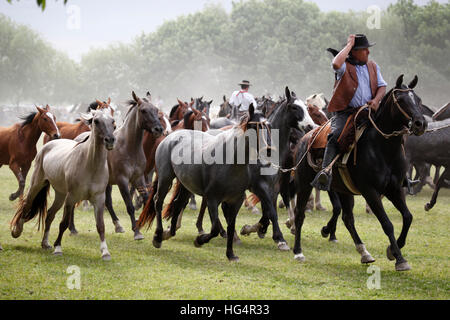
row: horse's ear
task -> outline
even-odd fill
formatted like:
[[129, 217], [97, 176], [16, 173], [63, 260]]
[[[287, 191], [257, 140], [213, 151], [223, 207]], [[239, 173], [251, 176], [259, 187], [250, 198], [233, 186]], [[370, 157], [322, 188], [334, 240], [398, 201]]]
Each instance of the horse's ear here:
[[183, 106], [185, 104], [177, 98], [177, 101], [180, 106]]
[[288, 87], [286, 87], [285, 90], [285, 95], [287, 100], [290, 101], [291, 99], [291, 93]]
[[413, 80], [412, 80], [408, 86], [410, 89], [414, 89], [416, 86], [418, 82], [418, 77], [416, 74]]
[[92, 113], [87, 114], [83, 113], [81, 113], [81, 119], [85, 121], [87, 124], [91, 124], [92, 123], [93, 115]]
[[207, 102], [208, 105], [211, 105], [213, 101], [212, 99], [211, 101]]
[[35, 106], [40, 114], [43, 114], [47, 112], [43, 109], [37, 106]]
[[296, 99], [296, 97], [297, 97], [295, 92], [293, 90], [291, 93], [291, 98]]
[[103, 105], [103, 102], [99, 101], [101, 100], [96, 99], [96, 102], [98, 106], [97, 109], [101, 109]]
[[401, 87], [403, 83], [403, 79], [404, 75], [403, 74], [399, 76], [396, 82], [396, 88], [401, 88]]
[[147, 90], [146, 96], [149, 100], [150, 101], [151, 101], [151, 97], [152, 97], [150, 92], [148, 91]]
[[135, 102], [139, 103], [137, 104], [142, 104], [142, 100], [136, 95], [134, 91], [132, 91], [132, 96]]
[[45, 108], [46, 111], [50, 111], [50, 106], [47, 104]]
[[110, 105], [111, 101], [111, 98], [109, 97], [108, 96], [107, 105]]
[[226, 102], [227, 100], [225, 94], [223, 97], [223, 101]]

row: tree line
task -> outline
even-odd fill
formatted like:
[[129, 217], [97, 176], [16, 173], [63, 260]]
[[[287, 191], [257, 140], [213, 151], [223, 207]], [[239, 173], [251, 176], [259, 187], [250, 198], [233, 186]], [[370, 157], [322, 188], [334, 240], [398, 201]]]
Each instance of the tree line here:
[[129, 98], [131, 90], [144, 93], [148, 90], [165, 101], [166, 107], [176, 103], [176, 98], [186, 99], [197, 96], [204, 96], [218, 104], [224, 94], [229, 95], [241, 80], [248, 79], [254, 84], [252, 91], [257, 95], [282, 93], [287, 84], [301, 97], [321, 92], [330, 98], [334, 81], [331, 65], [332, 56], [325, 50], [329, 47], [341, 50], [349, 33], [365, 33], [376, 46], [371, 49], [371, 56], [380, 66], [383, 76], [391, 87], [399, 74], [405, 74], [406, 79], [412, 79], [416, 73], [419, 77], [418, 93], [425, 104], [438, 107], [447, 102], [450, 88], [450, 67], [447, 54], [450, 48], [450, 5], [431, 1], [423, 6], [416, 5], [413, 0], [400, 0], [380, 12], [379, 28], [368, 28], [368, 21], [374, 18], [374, 13], [364, 11], [322, 12], [316, 4], [297, 0], [242, 0], [234, 2], [230, 14], [221, 5], [208, 5], [201, 11], [166, 22], [155, 31], [138, 35], [128, 44], [113, 44], [105, 48], [90, 50], [78, 63], [53, 48], [35, 32], [29, 28], [15, 23], [0, 14], [0, 102], [9, 103], [31, 102], [57, 104], [87, 102], [96, 98], [109, 97], [118, 101]]

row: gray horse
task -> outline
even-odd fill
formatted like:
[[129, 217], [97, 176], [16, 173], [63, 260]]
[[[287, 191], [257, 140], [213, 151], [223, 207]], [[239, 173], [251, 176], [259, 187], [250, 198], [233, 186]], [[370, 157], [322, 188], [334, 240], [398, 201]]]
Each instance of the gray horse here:
[[133, 205], [129, 187], [130, 184], [137, 189], [146, 202], [148, 198], [144, 173], [146, 166], [146, 159], [143, 148], [143, 141], [144, 131], [147, 130], [156, 137], [160, 136], [164, 130], [158, 118], [158, 110], [148, 99], [141, 99], [132, 91], [133, 100], [127, 102], [131, 106], [128, 111], [123, 125], [114, 132], [116, 140], [116, 146], [113, 151], [108, 154], [109, 179], [109, 183], [106, 189], [106, 199], [105, 204], [112, 217], [116, 232], [124, 232], [117, 216], [114, 211], [112, 204], [112, 185], [118, 185], [122, 197], [126, 205], [127, 211], [130, 217], [135, 240], [140, 240], [144, 238], [140, 231], [136, 228], [135, 209]]
[[[108, 174], [107, 157], [108, 151], [114, 149], [115, 139], [113, 134], [115, 127], [114, 119], [109, 115], [101, 111], [92, 111], [87, 115], [83, 114], [82, 118], [90, 123], [92, 130], [82, 142], [65, 139], [55, 140], [46, 144], [36, 156], [35, 165], [30, 188], [26, 197], [21, 203], [12, 221], [12, 235], [15, 239], [21, 235], [24, 223], [39, 215], [39, 224], [44, 223], [45, 227], [42, 245], [43, 249], [50, 249], [51, 247], [48, 241], [49, 230], [56, 213], [64, 205], [64, 215], [59, 227], [59, 235], [54, 244], [55, 248], [54, 255], [62, 255], [61, 242], [64, 233], [73, 217], [75, 205], [82, 200], [89, 200], [94, 207], [97, 228], [101, 242], [100, 248], [103, 260], [110, 260], [111, 256], [106, 245], [103, 215], [105, 199], [105, 190], [108, 183]], [[55, 192], [55, 199], [47, 214], [47, 196], [51, 185]]]
[[[249, 109], [249, 115], [244, 116], [239, 123], [232, 129], [215, 136], [200, 131], [184, 130], [177, 131], [167, 137], [159, 146], [156, 153], [156, 166], [157, 178], [153, 184], [151, 195], [139, 219], [138, 225], [141, 227], [152, 222], [156, 215], [157, 223], [153, 244], [156, 248], [160, 248], [163, 240], [167, 240], [166, 234], [163, 239], [162, 213], [163, 201], [171, 186], [173, 179], [177, 178], [179, 182], [174, 192], [178, 194], [176, 203], [182, 208], [174, 208], [170, 236], [175, 236], [178, 215], [187, 203], [191, 192], [206, 197], [208, 209], [212, 223], [211, 233], [199, 235], [194, 241], [194, 245], [199, 247], [208, 242], [219, 234], [218, 206], [221, 204], [228, 225], [227, 234], [234, 234], [236, 217], [245, 197], [245, 190], [249, 188], [251, 176], [249, 170], [250, 161], [260, 149], [261, 143], [252, 144], [248, 133], [257, 132], [259, 137], [266, 141], [265, 147], [270, 147], [270, 139], [265, 129], [260, 131], [261, 125], [268, 126], [263, 115], [255, 112], [252, 104]], [[233, 237], [228, 237], [226, 255], [230, 261], [237, 261], [238, 257], [233, 253]], [[213, 153], [216, 157], [220, 152], [222, 155], [223, 165], [211, 159]], [[183, 160], [179, 158], [181, 153]]]

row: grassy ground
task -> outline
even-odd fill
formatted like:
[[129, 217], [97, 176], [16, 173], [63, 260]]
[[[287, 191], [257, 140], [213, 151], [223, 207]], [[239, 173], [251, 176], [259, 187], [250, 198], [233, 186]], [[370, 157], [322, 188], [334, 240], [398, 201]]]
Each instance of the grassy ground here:
[[[367, 283], [369, 277], [368, 266], [360, 264], [360, 257], [343, 223], [339, 219], [337, 234], [340, 243], [332, 244], [321, 237], [320, 230], [330, 217], [330, 212], [314, 212], [307, 215], [303, 231], [303, 250], [307, 260], [301, 264], [294, 260], [292, 252], [279, 252], [271, 238], [271, 228], [263, 241], [254, 235], [242, 239], [242, 244], [235, 247], [235, 252], [240, 258], [239, 263], [229, 263], [225, 256], [226, 241], [219, 237], [199, 249], [194, 247], [196, 213], [186, 210], [182, 226], [176, 237], [164, 243], [161, 249], [155, 249], [151, 244], [154, 228], [144, 234], [146, 239], [139, 242], [134, 241], [125, 207], [116, 187], [113, 194], [114, 203], [122, 223], [127, 232], [123, 234], [115, 234], [109, 215], [105, 212], [108, 245], [113, 259], [108, 262], [101, 261], [98, 235], [96, 230], [93, 211], [76, 210], [75, 217], [79, 235], [72, 238], [67, 231], [63, 239], [63, 257], [57, 257], [40, 248], [42, 233], [38, 232], [34, 222], [26, 224], [21, 238], [15, 240], [10, 236], [9, 223], [14, 213], [15, 204], [8, 200], [9, 194], [17, 189], [17, 182], [7, 166], [0, 169], [0, 244], [4, 247], [0, 254], [0, 299], [450, 299], [449, 270], [450, 261], [448, 235], [450, 225], [449, 214], [450, 190], [443, 190], [436, 206], [431, 212], [425, 213], [423, 206], [430, 199], [431, 191], [428, 187], [418, 196], [408, 198], [408, 205], [415, 217], [403, 253], [412, 268], [410, 272], [401, 273], [394, 271], [394, 263], [387, 260], [385, 253], [388, 241], [375, 217], [365, 213], [362, 198], [357, 198], [355, 210], [356, 227], [368, 250], [377, 261], [373, 265], [380, 269], [380, 289], [368, 290]], [[73, 265], [78, 266], [80, 271], [81, 288], [72, 290], [66, 285], [70, 275], [66, 270]], [[259, 217], [242, 208], [236, 224], [239, 229], [246, 223], [256, 223]], [[398, 234], [401, 228], [401, 215], [385, 200], [386, 208]], [[62, 214], [58, 213], [53, 225], [50, 240], [51, 244], [56, 238], [59, 224]], [[294, 238], [282, 223], [282, 230], [289, 245], [293, 246]], [[287, 217], [286, 209], [279, 209], [280, 222], [284, 222]], [[323, 202], [327, 208], [332, 209], [328, 199], [324, 193]], [[209, 230], [209, 219], [205, 219], [205, 230]]]

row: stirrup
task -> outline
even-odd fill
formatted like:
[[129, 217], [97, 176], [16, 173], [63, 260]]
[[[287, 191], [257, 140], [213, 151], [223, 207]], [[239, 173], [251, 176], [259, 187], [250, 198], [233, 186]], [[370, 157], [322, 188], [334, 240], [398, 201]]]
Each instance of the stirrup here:
[[332, 179], [331, 169], [328, 173], [326, 169], [324, 169], [318, 173], [315, 178], [311, 183], [311, 186], [320, 190], [325, 191], [329, 191], [331, 187], [331, 177]]

